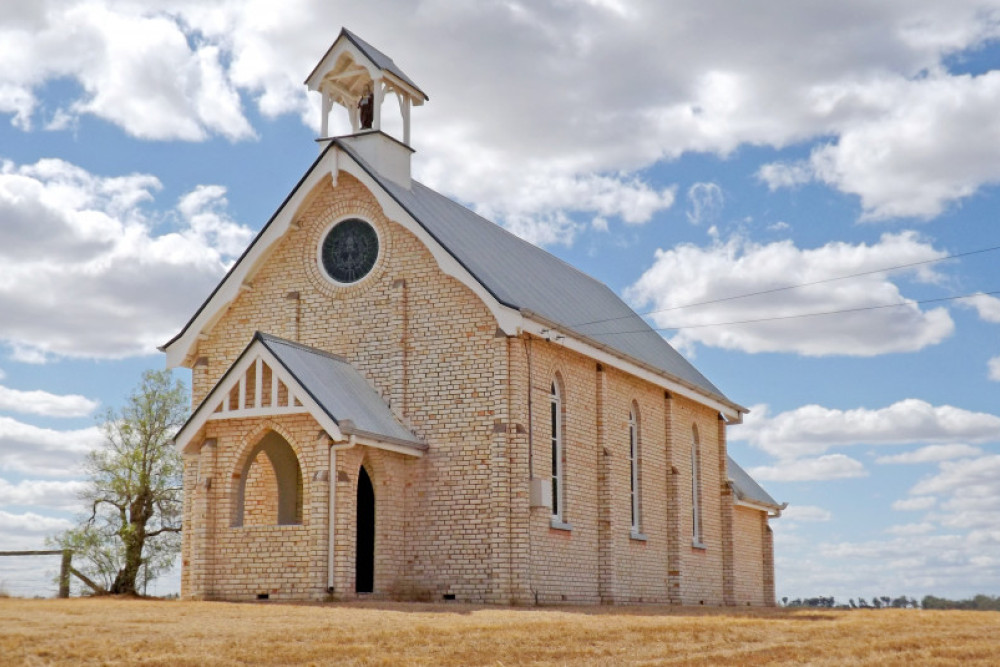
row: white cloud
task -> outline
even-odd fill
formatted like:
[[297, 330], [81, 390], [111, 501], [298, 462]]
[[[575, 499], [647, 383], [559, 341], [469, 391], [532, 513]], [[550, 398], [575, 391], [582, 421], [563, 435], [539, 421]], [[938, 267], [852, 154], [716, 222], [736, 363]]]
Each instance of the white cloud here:
[[0, 386], [0, 410], [56, 417], [79, 417], [88, 415], [98, 406], [98, 402], [79, 395], [59, 395], [40, 390], [26, 391], [18, 390]]
[[30, 506], [54, 510], [72, 510], [83, 509], [78, 496], [86, 488], [87, 482], [73, 480], [69, 481], [24, 480], [14, 484], [0, 478], [0, 505]]
[[1000, 356], [991, 358], [988, 362], [988, 371], [989, 379], [995, 381], [1000, 381]]
[[812, 458], [803, 458], [781, 461], [773, 466], [760, 466], [749, 469], [750, 474], [756, 479], [763, 481], [779, 481], [783, 482], [806, 481], [821, 481], [850, 478], [865, 477], [868, 473], [862, 463], [843, 454], [831, 454]]
[[[795, 590], [797, 595], [833, 595], [842, 603], [850, 598], [905, 594], [919, 599], [926, 593], [960, 598], [994, 590], [1000, 583], [1000, 560], [993, 555], [1000, 546], [1000, 535], [986, 531], [942, 534], [924, 533], [925, 527], [913, 527], [909, 533], [867, 540], [839, 540], [835, 538], [814, 540], [785, 541], [781, 549], [776, 549], [776, 569], [780, 574], [779, 585], [782, 590]], [[776, 537], [781, 535], [777, 527]]]
[[102, 442], [103, 436], [97, 427], [75, 430], [61, 431], [33, 426], [8, 417], [0, 416], [0, 470], [47, 477], [72, 477], [80, 475], [80, 466], [86, 453], [94, 449]]
[[[884, 235], [872, 245], [833, 242], [816, 249], [798, 249], [790, 239], [762, 245], [738, 237], [703, 248], [688, 244], [656, 251], [654, 263], [624, 294], [637, 309], [653, 311], [650, 316], [658, 327], [681, 329], [670, 341], [681, 348], [698, 344], [750, 352], [792, 352], [808, 356], [840, 355], [863, 356], [918, 350], [942, 341], [952, 333], [955, 325], [944, 307], [923, 311], [917, 303], [903, 297], [892, 277], [908, 275], [927, 282], [941, 277], [926, 265], [888, 271], [882, 269], [940, 258], [947, 254], [923, 242], [913, 231]], [[907, 305], [888, 308], [878, 307], [899, 302]], [[830, 312], [837, 314], [802, 317], [796, 316]], [[782, 289], [794, 285], [807, 285], [793, 289]], [[837, 278], [864, 273], [848, 279]], [[868, 308], [859, 312], [841, 311]]]
[[990, 455], [977, 458], [942, 462], [938, 473], [920, 481], [909, 492], [914, 495], [933, 495], [945, 497], [939, 504], [939, 513], [933, 516], [943, 525], [958, 528], [985, 530], [996, 530], [996, 519], [1000, 514], [1000, 455]]
[[176, 332], [220, 278], [235, 255], [243, 250], [252, 232], [225, 216], [225, 190], [216, 186], [201, 186], [180, 199], [174, 227], [157, 236], [143, 207], [161, 186], [155, 177], [139, 174], [120, 177], [99, 177], [61, 160], [48, 159], [20, 167], [8, 161], [0, 163], [0, 264], [0, 341], [6, 342], [17, 359], [27, 362], [44, 362], [50, 355], [115, 358], [151, 353]]
[[[318, 101], [309, 98], [300, 82], [332, 40], [336, 26], [347, 25], [391, 56], [431, 95], [433, 103], [415, 111], [415, 143], [421, 152], [418, 170], [427, 183], [465, 201], [476, 201], [539, 239], [568, 240], [554, 213], [573, 192], [575, 210], [638, 222], [673, 203], [669, 191], [635, 178], [635, 171], [689, 151], [728, 154], [743, 144], [783, 147], [820, 137], [826, 142], [806, 162], [768, 167], [759, 176], [775, 187], [816, 179], [860, 197], [867, 216], [932, 215], [948, 203], [1000, 178], [995, 107], [1000, 99], [1000, 74], [950, 75], [942, 65], [946, 58], [980, 46], [999, 34], [994, 11], [979, 1], [883, 3], [849, 0], [821, 12], [799, 2], [777, 2], [765, 8], [695, 0], [531, 4], [512, 2], [475, 6], [429, 0], [415, 3], [297, 0], [276, 5], [265, 0], [155, 3], [130, 0], [39, 0], [0, 7], [0, 108], [21, 128], [46, 115], [52, 127], [72, 127], [71, 116], [94, 114], [141, 138], [198, 140], [215, 134], [236, 140], [253, 136], [241, 95], [268, 117], [294, 112], [316, 125]], [[47, 109], [40, 88], [56, 79], [75, 81], [82, 91], [67, 108]]]
[[828, 510], [817, 506], [803, 505], [791, 505], [782, 512], [782, 523], [793, 522], [827, 522], [831, 520], [833, 514]]
[[876, 459], [876, 463], [883, 464], [910, 464], [936, 462], [947, 460], [977, 456], [983, 453], [979, 448], [964, 444], [946, 444], [944, 445], [930, 445], [913, 451], [891, 456], [883, 456]]
[[909, 498], [901, 499], [893, 502], [892, 509], [900, 511], [921, 511], [928, 510], [934, 507], [937, 502], [937, 498], [933, 496], [915, 496]]
[[1000, 169], [992, 142], [984, 138], [1000, 136], [1000, 120], [993, 111], [1000, 102], [1000, 72], [989, 72], [980, 76], [954, 76], [936, 68], [929, 76], [913, 79], [897, 77], [875, 77], [870, 80], [830, 86], [823, 93], [830, 105], [852, 108], [857, 114], [838, 128], [839, 139], [814, 149], [808, 162], [765, 165], [758, 174], [773, 189], [814, 179], [860, 197], [865, 219], [877, 220], [896, 217], [932, 218], [940, 214], [948, 203], [971, 196], [982, 185], [1000, 183]]
[[697, 225], [706, 221], [710, 222], [718, 216], [724, 205], [724, 196], [720, 187], [714, 183], [699, 182], [691, 186], [687, 191], [688, 204], [687, 219], [693, 224]]
[[32, 512], [16, 514], [0, 510], [0, 535], [12, 533], [17, 534], [26, 534], [25, 536], [33, 539], [38, 542], [38, 537], [66, 529], [72, 526], [71, 522], [66, 519], [40, 515]]
[[994, 323], [1000, 323], [1000, 299], [983, 293], [980, 293], [973, 296], [958, 300], [959, 304], [975, 308], [980, 318], [984, 321]]
[[906, 536], [909, 535], [924, 535], [935, 531], [935, 525], [929, 522], [921, 522], [919, 523], [902, 524], [891, 526], [885, 531], [892, 535]]
[[1000, 441], [1000, 417], [988, 413], [974, 412], [951, 406], [934, 406], [919, 399], [905, 399], [884, 408], [877, 409], [859, 408], [851, 410], [830, 409], [817, 405], [808, 405], [770, 417], [767, 405], [753, 407], [744, 424], [730, 428], [730, 441], [747, 440], [754, 446], [782, 459], [790, 459], [821, 454], [833, 448], [863, 444], [874, 445], [893, 445], [927, 443], [949, 444], [958, 440], [979, 443]]
[[208, 44], [183, 28], [163, 7], [143, 7], [141, 3], [39, 2], [38, 12], [29, 19], [3, 22], [0, 38], [9, 48], [0, 50], [0, 61], [4, 65], [0, 80], [0, 101], [0, 109], [14, 110], [18, 124], [26, 128], [39, 104], [34, 90], [48, 79], [62, 78], [73, 79], [81, 86], [81, 95], [69, 107], [53, 110], [56, 126], [67, 126], [78, 114], [91, 114], [116, 124], [138, 138], [202, 140], [215, 133], [235, 140], [255, 135], [242, 111], [240, 99], [223, 66], [224, 55], [218, 45]]

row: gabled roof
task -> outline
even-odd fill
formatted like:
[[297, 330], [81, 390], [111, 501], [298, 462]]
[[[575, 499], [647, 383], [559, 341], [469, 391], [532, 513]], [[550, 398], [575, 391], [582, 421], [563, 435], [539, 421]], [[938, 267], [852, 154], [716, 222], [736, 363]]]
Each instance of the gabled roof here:
[[[241, 282], [249, 279], [276, 242], [287, 232], [297, 208], [305, 199], [306, 193], [331, 171], [345, 170], [368, 179], [400, 210], [392, 216], [408, 216], [412, 221], [396, 220], [429, 236], [428, 243], [436, 243], [440, 250], [431, 249], [440, 262], [441, 251], [455, 263], [460, 281], [480, 289], [492, 312], [503, 311], [554, 329], [553, 335], [584, 342], [588, 349], [603, 351], [615, 357], [713, 401], [730, 418], [748, 410], [731, 401], [604, 284], [444, 196], [413, 180], [409, 189], [382, 176], [357, 153], [345, 138], [331, 139], [325, 149], [218, 286], [177, 336], [161, 347], [176, 360], [184, 358], [197, 333], [212, 325], [238, 293]], [[185, 349], [170, 349], [176, 343], [185, 345]], [[510, 335], [512, 327], [500, 325]]]
[[396, 65], [392, 59], [347, 29], [343, 27], [340, 33], [324, 56], [306, 79], [307, 84], [326, 61], [328, 56], [335, 48], [341, 39], [345, 38], [349, 41], [378, 69], [394, 76], [412, 88], [422, 96], [424, 100], [429, 100], [428, 96]]
[[577, 334], [591, 339], [677, 378], [719, 399], [728, 402], [723, 393], [671, 346], [606, 285], [439, 193], [413, 180], [410, 190], [377, 173], [348, 145], [341, 142], [341, 148], [366, 168], [369, 174], [476, 278], [500, 303], [520, 311], [537, 315]]
[[[175, 445], [182, 451], [208, 421], [305, 413], [311, 414], [334, 441], [341, 441], [353, 436], [363, 444], [416, 456], [421, 455], [428, 447], [399, 422], [383, 400], [353, 366], [344, 358], [257, 331], [250, 343], [194, 412], [175, 437]], [[271, 375], [270, 386], [263, 382], [265, 368]]]
[[730, 482], [738, 500], [754, 505], [765, 507], [779, 512], [787, 506], [787, 504], [780, 504], [751, 477], [748, 473], [733, 460], [731, 456], [727, 455], [727, 471]]
[[263, 333], [257, 332], [254, 337], [263, 344], [313, 398], [330, 418], [337, 422], [342, 432], [346, 434], [365, 435], [391, 441], [410, 443], [419, 448], [426, 449], [425, 445], [396, 419], [391, 410], [359, 372], [343, 357]]

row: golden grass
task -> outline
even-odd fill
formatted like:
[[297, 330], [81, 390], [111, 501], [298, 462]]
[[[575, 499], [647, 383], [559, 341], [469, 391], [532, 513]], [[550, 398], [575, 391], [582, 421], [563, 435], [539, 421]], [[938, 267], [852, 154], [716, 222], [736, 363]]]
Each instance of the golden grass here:
[[109, 599], [38, 600], [0, 599], [0, 664], [7, 665], [285, 665], [289, 664], [408, 665], [537, 665], [556, 664], [623, 665], [743, 665], [788, 664], [836, 665], [855, 664], [908, 665], [1000, 664], [1000, 612], [892, 610], [866, 611], [808, 610], [749, 610], [653, 607], [627, 608], [497, 608], [454, 604], [356, 603], [335, 605], [247, 604]]

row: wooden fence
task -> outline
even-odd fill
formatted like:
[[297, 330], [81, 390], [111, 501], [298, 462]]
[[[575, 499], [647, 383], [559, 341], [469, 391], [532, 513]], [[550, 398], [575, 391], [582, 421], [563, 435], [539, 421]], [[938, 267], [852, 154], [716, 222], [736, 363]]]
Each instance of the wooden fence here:
[[70, 573], [80, 576], [74, 569], [71, 564], [73, 551], [67, 549], [65, 550], [40, 550], [18, 551], [0, 551], [0, 556], [21, 556], [62, 555], [62, 557], [59, 580], [59, 587], [58, 598], [68, 598], [70, 591]]

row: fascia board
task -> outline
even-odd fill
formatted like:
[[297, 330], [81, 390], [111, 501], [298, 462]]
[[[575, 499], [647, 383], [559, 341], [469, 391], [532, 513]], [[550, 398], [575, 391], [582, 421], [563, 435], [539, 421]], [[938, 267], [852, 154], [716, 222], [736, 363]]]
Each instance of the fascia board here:
[[325, 178], [330, 178], [337, 165], [336, 152], [331, 150], [326, 153], [304, 178], [233, 268], [181, 336], [164, 346], [167, 368], [181, 367], [192, 353], [201, 333], [211, 330], [238, 295], [243, 284], [250, 281], [264, 262], [276, 243], [287, 233], [296, 214], [308, 195]]
[[522, 328], [525, 332], [540, 338], [547, 338], [547, 332], [558, 332], [562, 337], [558, 344], [637, 377], [669, 391], [716, 410], [725, 417], [728, 423], [742, 423], [742, 414], [749, 411], [744, 407], [724, 402], [638, 363], [634, 362], [607, 346], [596, 342], [589, 342], [571, 331], [528, 311], [524, 311]]
[[352, 56], [355, 62], [368, 70], [370, 76], [374, 79], [374, 73], [381, 71], [374, 62], [346, 37], [342, 34], [330, 48], [304, 82], [308, 89], [314, 91], [319, 91], [325, 74], [331, 70], [340, 56], [346, 52]]
[[502, 304], [420, 224], [361, 166], [356, 162], [350, 154], [337, 148], [341, 156], [338, 161], [340, 169], [359, 180], [375, 197], [386, 216], [416, 236], [431, 253], [440, 269], [446, 274], [456, 279], [476, 294], [491, 312], [501, 330], [508, 335], [516, 335], [523, 319], [519, 311]]
[[741, 499], [736, 499], [733, 505], [740, 506], [759, 511], [765, 512], [771, 518], [775, 518], [780, 517], [782, 509], [785, 509], [781, 506], [772, 506]]
[[[230, 368], [202, 402], [191, 417], [174, 438], [174, 446], [183, 453], [194, 437], [213, 415], [219, 404], [236, 385], [258, 358], [262, 359], [278, 377], [292, 395], [302, 403], [303, 407], [326, 431], [334, 441], [341, 441], [345, 438], [338, 425], [316, 402], [311, 395], [270, 350], [259, 340], [255, 340]], [[231, 418], [236, 419], [242, 418], [238, 413]]]

